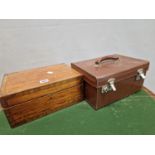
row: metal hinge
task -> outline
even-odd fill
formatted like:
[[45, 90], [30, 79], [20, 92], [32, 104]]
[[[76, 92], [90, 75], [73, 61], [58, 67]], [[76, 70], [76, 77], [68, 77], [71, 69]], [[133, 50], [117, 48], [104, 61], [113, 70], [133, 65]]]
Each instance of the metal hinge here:
[[109, 79], [107, 84], [102, 86], [101, 93], [106, 93], [110, 91], [116, 91], [115, 83], [115, 79], [114, 78], [110, 78], [112, 79]]

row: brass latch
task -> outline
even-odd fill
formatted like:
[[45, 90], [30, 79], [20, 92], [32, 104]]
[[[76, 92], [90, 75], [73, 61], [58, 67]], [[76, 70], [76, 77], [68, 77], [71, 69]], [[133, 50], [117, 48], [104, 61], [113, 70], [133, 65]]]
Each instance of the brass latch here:
[[101, 93], [106, 93], [110, 91], [116, 91], [115, 83], [115, 79], [114, 78], [110, 78], [112, 79], [109, 79], [107, 84], [103, 86], [102, 85]]

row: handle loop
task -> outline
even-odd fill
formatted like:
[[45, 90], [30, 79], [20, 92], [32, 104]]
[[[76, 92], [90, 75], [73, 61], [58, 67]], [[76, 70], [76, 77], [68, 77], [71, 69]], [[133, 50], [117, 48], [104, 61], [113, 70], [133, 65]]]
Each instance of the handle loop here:
[[119, 59], [119, 57], [118, 56], [110, 55], [108, 56], [103, 57], [100, 59], [95, 61], [95, 64], [98, 65], [99, 65], [108, 61], [108, 62], [111, 61], [115, 61]]

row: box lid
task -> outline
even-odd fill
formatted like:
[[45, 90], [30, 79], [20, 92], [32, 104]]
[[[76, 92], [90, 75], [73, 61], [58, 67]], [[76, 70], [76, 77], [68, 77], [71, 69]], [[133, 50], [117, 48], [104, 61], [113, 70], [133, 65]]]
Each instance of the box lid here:
[[114, 54], [115, 55], [110, 55], [103, 57], [99, 57], [99, 58], [82, 61], [78, 62], [72, 63], [71, 64], [72, 67], [80, 72], [85, 75], [84, 76], [85, 80], [95, 87], [100, 87], [104, 84], [107, 83], [108, 79], [113, 78], [115, 78], [115, 82], [119, 81], [125, 78], [128, 78], [137, 74], [137, 70], [141, 68], [142, 68], [145, 70], [147, 70], [149, 65], [149, 61], [143, 60], [125, 56]]
[[32, 69], [23, 71], [6, 74], [3, 79], [0, 91], [0, 97], [4, 97], [7, 96], [21, 92], [34, 89], [47, 85], [59, 82], [64, 80], [69, 79], [80, 76], [82, 75], [76, 71], [69, 66], [70, 65], [62, 64], [57, 64], [59, 65], [55, 65], [37, 68]]

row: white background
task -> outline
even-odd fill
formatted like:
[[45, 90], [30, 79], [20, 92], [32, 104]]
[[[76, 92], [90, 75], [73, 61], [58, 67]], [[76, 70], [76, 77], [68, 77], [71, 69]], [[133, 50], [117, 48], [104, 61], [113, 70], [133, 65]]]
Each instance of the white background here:
[[[103, 154], [116, 154], [120, 155], [129, 154], [150, 154], [148, 155], [154, 154], [154, 150], [155, 136], [0, 136], [0, 154], [25, 154], [23, 155], [32, 154], [70, 154]], [[113, 0], [103, 1], [95, 0], [96, 1], [89, 0], [80, 0], [76, 1], [70, 0], [45, 1], [37, 0], [25, 0], [27, 1], [19, 0], [7, 0], [3, 1], [0, 1], [0, 18], [56, 18], [94, 18], [142, 18], [155, 18], [154, 5], [153, 1], [147, 0], [131, 0], [127, 1], [123, 0]], [[28, 63], [26, 61], [26, 64], [21, 66], [21, 68], [27, 68]], [[21, 33], [17, 34], [12, 32], [12, 38], [15, 34], [21, 36]], [[42, 64], [47, 61], [40, 61], [42, 66]], [[4, 72], [3, 66], [1, 68], [2, 72]], [[40, 64], [31, 63], [37, 66]], [[14, 46], [13, 41], [10, 46]], [[10, 54], [14, 59], [14, 54]], [[9, 71], [8, 67], [4, 68]], [[149, 53], [145, 54], [149, 57]], [[90, 57], [95, 55], [89, 55]], [[21, 69], [19, 67], [15, 69]], [[43, 60], [45, 58], [43, 55]], [[75, 59], [79, 58], [77, 56]], [[150, 60], [154, 59], [152, 55], [152, 59]], [[11, 34], [8, 34], [7, 39], [9, 35]], [[22, 43], [22, 37], [21, 40]]]

